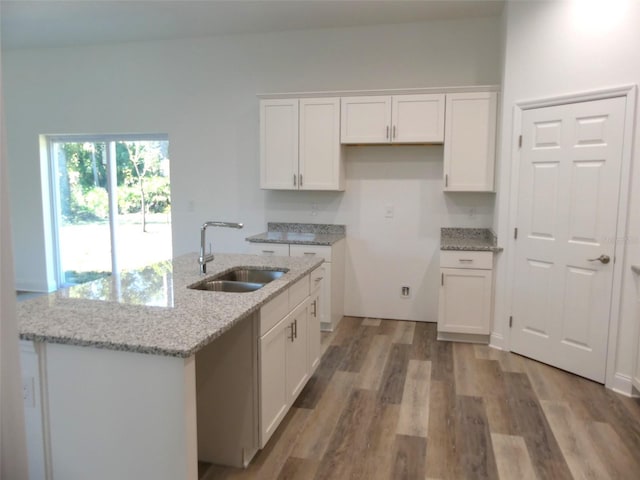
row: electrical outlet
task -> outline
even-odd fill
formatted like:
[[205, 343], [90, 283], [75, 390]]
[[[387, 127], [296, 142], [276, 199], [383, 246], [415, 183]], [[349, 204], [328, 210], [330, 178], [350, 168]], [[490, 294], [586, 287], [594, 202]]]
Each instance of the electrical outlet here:
[[411, 297], [411, 290], [409, 286], [401, 286], [400, 295], [401, 297], [406, 299]]
[[394, 206], [390, 204], [386, 205], [385, 206], [385, 210], [384, 210], [386, 219], [387, 218], [393, 218], [394, 216]]
[[313, 216], [317, 216], [318, 212], [318, 205], [314, 203], [312, 204], [311, 205], [311, 215]]
[[34, 383], [35, 383], [34, 377], [23, 377], [22, 382], [23, 395], [23, 399], [25, 407], [30, 408], [35, 408], [35, 387]]

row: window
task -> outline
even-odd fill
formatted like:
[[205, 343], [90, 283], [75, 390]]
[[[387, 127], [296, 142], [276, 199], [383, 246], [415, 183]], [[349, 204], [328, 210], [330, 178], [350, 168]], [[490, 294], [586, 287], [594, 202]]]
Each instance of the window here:
[[74, 136], [47, 136], [50, 176], [54, 262], [58, 287], [78, 284], [125, 270], [129, 270], [171, 258], [171, 207], [168, 143], [167, 136]]

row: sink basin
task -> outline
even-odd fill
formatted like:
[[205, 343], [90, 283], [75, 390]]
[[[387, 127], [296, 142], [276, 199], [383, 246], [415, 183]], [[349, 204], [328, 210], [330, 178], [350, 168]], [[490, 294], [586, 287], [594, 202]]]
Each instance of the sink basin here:
[[187, 287], [196, 290], [222, 292], [242, 293], [251, 292], [260, 289], [266, 284], [274, 280], [279, 278], [286, 273], [289, 269], [240, 268], [237, 268], [232, 270], [212, 277]]
[[215, 280], [207, 280], [209, 281], [200, 282], [188, 288], [199, 290], [222, 292], [243, 293], [255, 291], [263, 287], [264, 283], [258, 283], [239, 281]]
[[238, 268], [212, 278], [212, 280], [221, 280], [257, 283], [265, 284], [279, 278], [289, 270], [283, 269], [277, 270], [273, 270], [253, 268]]

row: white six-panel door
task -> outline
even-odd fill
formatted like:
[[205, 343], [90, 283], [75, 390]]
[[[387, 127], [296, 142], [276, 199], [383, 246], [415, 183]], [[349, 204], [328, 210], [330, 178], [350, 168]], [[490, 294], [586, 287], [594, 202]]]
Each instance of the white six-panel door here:
[[513, 351], [600, 382], [604, 383], [615, 253], [625, 108], [625, 98], [616, 98], [525, 110], [522, 117], [522, 140], [518, 202], [515, 274], [511, 347]]

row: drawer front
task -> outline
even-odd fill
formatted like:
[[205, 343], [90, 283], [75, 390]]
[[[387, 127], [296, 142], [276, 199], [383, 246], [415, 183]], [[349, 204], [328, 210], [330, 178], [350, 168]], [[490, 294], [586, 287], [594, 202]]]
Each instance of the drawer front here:
[[306, 298], [309, 296], [309, 275], [308, 274], [289, 288], [289, 311], [292, 310]]
[[289, 289], [276, 297], [260, 308], [260, 336], [264, 335], [289, 313]]
[[320, 266], [313, 271], [310, 275], [310, 291], [313, 291], [321, 287], [322, 282], [326, 275], [326, 271], [324, 266]]
[[486, 269], [491, 270], [493, 267], [493, 253], [486, 251], [440, 251], [440, 268], [457, 268], [480, 269]]
[[258, 243], [249, 243], [249, 251], [251, 254], [267, 256], [289, 256], [289, 244]]
[[316, 257], [320, 257], [324, 259], [324, 261], [331, 262], [331, 253], [332, 248], [330, 246], [312, 245], [308, 245], [290, 244], [290, 256], [301, 256]]

